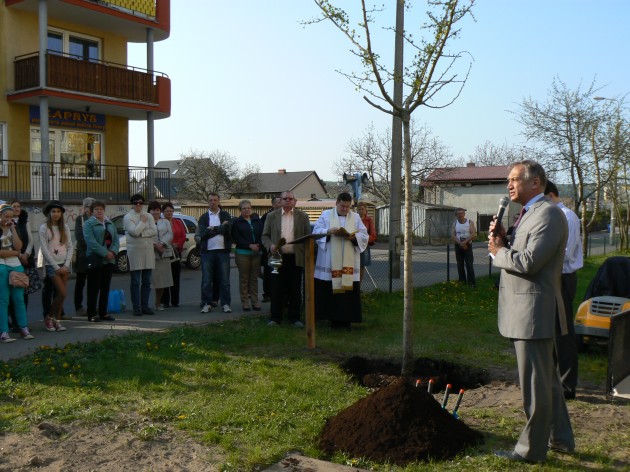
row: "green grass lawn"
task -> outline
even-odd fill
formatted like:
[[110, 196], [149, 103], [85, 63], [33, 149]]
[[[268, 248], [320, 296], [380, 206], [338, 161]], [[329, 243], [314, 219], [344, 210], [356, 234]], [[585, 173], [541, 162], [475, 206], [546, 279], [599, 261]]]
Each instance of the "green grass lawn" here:
[[[304, 331], [284, 326], [271, 330], [262, 319], [247, 319], [202, 327], [185, 327], [154, 334], [136, 334], [58, 349], [42, 348], [34, 355], [0, 365], [0, 431], [24, 431], [43, 421], [64, 422], [74, 421], [86, 425], [104, 422], [118, 422], [145, 440], [155, 439], [166, 426], [187, 432], [199, 441], [220, 448], [225, 452], [222, 470], [250, 470], [276, 462], [288, 451], [298, 450], [309, 456], [322, 458], [317, 446], [317, 437], [326, 419], [370, 393], [366, 389], [351, 381], [338, 365], [341, 359], [355, 355], [401, 360], [403, 294], [376, 293], [364, 294], [364, 323], [350, 332], [330, 330], [326, 325], [318, 325], [316, 350], [307, 351]], [[516, 370], [510, 342], [498, 334], [496, 323], [497, 292], [493, 280], [479, 279], [476, 289], [447, 282], [415, 291], [414, 356], [438, 359], [476, 367]], [[465, 459], [429, 464], [413, 464], [403, 469], [337, 455], [332, 461], [378, 470], [501, 470], [505, 463], [492, 457], [491, 450], [480, 449]], [[598, 385], [605, 383], [606, 353], [593, 353], [580, 358], [581, 378]], [[475, 412], [489, 415], [488, 426], [497, 435], [516, 436], [523, 424], [502, 421], [496, 412]], [[579, 301], [602, 258], [591, 258], [580, 276]], [[550, 470], [562, 470], [561, 464], [547, 464]]]

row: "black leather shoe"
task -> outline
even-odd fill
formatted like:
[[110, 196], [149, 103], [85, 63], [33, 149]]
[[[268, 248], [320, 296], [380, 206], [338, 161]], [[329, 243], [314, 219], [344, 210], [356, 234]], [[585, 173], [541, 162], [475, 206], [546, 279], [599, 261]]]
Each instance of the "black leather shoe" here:
[[509, 460], [515, 462], [520, 462], [533, 464], [538, 462], [532, 461], [525, 458], [514, 451], [501, 450], [499, 451], [495, 451], [494, 454], [495, 456]]
[[574, 447], [568, 447], [564, 445], [560, 444], [549, 444], [549, 449], [552, 451], [559, 453], [568, 454], [572, 454], [576, 451]]
[[142, 309], [142, 314], [145, 315], [153, 315], [155, 314], [153, 310], [149, 308], [146, 308]]
[[565, 390], [564, 395], [565, 400], [572, 400], [576, 398], [576, 393], [574, 392], [566, 391]]

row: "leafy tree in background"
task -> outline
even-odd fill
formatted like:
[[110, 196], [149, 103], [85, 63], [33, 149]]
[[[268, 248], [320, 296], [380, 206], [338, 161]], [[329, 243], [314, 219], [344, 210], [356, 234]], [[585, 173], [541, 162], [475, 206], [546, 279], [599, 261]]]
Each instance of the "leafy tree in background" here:
[[625, 105], [625, 97], [617, 98], [608, 98], [596, 97], [602, 104], [600, 117], [595, 126], [592, 135], [592, 143], [593, 151], [598, 161], [605, 161], [610, 168], [610, 179], [604, 188], [605, 194], [611, 202], [611, 212], [614, 217], [619, 228], [620, 250], [625, 251], [629, 250], [628, 237], [630, 202], [630, 126]]
[[474, 153], [468, 157], [468, 162], [473, 162], [477, 165], [482, 166], [500, 166], [509, 165], [514, 162], [527, 159], [540, 160], [540, 155], [535, 149], [517, 145], [509, 145], [505, 143], [498, 145], [487, 140], [481, 145], [476, 146]]
[[[369, 183], [363, 186], [363, 190], [370, 193], [385, 203], [390, 201], [392, 148], [391, 129], [387, 129], [381, 132], [375, 130], [372, 123], [364, 133], [362, 137], [350, 140], [346, 147], [347, 155], [340, 158], [334, 163], [333, 171], [340, 176], [344, 173], [367, 172], [369, 179]], [[453, 165], [452, 153], [449, 148], [433, 135], [431, 129], [425, 124], [419, 126], [412, 118], [410, 127], [411, 141], [411, 158], [412, 184], [419, 185], [434, 169]], [[422, 201], [420, 193], [413, 200]]]
[[[387, 64], [387, 56], [377, 53], [373, 27], [380, 30], [376, 25], [386, 7], [367, 7], [365, 0], [360, 1], [361, 8], [357, 19], [351, 20], [347, 11], [336, 6], [330, 0], [314, 0], [323, 16], [310, 22], [330, 21], [352, 44], [352, 52], [362, 61], [363, 72], [343, 73], [358, 89], [366, 93], [363, 98], [374, 107], [385, 113], [401, 118], [403, 130], [403, 148], [405, 203], [403, 347], [402, 375], [410, 374], [413, 367], [413, 295], [412, 272], [412, 173], [411, 115], [421, 105], [434, 108], [443, 108], [454, 102], [460, 94], [469, 74], [471, 61], [462, 70], [458, 70], [463, 53], [450, 54], [445, 47], [461, 32], [456, 25], [471, 12], [475, 0], [426, 0], [426, 19], [417, 21], [420, 26], [417, 36], [404, 29], [404, 18], [419, 3], [406, 0], [397, 0], [395, 27], [384, 27], [384, 31], [392, 31], [397, 44], [392, 65]], [[411, 61], [404, 64], [404, 46], [413, 51]], [[400, 175], [392, 175], [392, 180], [400, 179]], [[393, 85], [393, 94], [386, 88]]]
[[181, 161], [175, 178], [179, 179], [179, 197], [186, 200], [200, 202], [207, 202], [211, 193], [217, 193], [223, 198], [231, 198], [250, 191], [256, 187], [258, 180], [257, 175], [259, 171], [258, 166], [248, 165], [241, 167], [236, 159], [226, 152], [216, 150], [209, 152], [192, 151], [181, 155]]
[[[572, 186], [576, 213], [581, 214], [583, 246], [586, 255], [588, 232], [594, 224], [601, 208], [601, 198], [604, 190], [609, 187], [618, 170], [620, 153], [613, 153], [610, 126], [610, 113], [603, 110], [593, 98], [598, 90], [594, 81], [583, 91], [581, 85], [572, 90], [558, 78], [554, 78], [546, 103], [529, 98], [523, 100], [517, 113], [519, 122], [525, 126], [524, 135], [529, 140], [541, 144], [543, 153], [539, 160], [546, 170], [568, 179]], [[587, 212], [587, 202], [592, 208], [589, 219]]]

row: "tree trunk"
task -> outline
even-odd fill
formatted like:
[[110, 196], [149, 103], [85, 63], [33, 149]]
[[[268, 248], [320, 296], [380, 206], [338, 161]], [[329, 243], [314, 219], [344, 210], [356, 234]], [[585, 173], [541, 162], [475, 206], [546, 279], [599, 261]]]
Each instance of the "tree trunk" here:
[[581, 209], [581, 216], [582, 236], [581, 234], [582, 240], [582, 244], [583, 258], [586, 258], [588, 254], [588, 228], [587, 221], [586, 206], [585, 202], [582, 202]]

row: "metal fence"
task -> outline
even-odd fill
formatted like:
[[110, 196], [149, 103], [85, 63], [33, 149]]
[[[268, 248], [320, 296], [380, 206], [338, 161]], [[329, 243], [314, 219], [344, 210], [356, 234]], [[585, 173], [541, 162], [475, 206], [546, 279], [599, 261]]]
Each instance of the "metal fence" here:
[[129, 196], [137, 193], [146, 194], [149, 187], [153, 190], [152, 194], [157, 198], [164, 200], [170, 199], [170, 179], [169, 170], [165, 168], [155, 168], [108, 165], [93, 162], [85, 163], [28, 161], [9, 161], [0, 161], [0, 193], [5, 199], [17, 198], [24, 202], [41, 201], [56, 199], [68, 204], [80, 203], [87, 195], [108, 202], [128, 202]]
[[[458, 274], [454, 246], [450, 245], [436, 246], [414, 246], [412, 270], [414, 287], [427, 286], [442, 282], [458, 280]], [[371, 291], [375, 290], [388, 291], [398, 291], [403, 290], [403, 264], [401, 258], [401, 273], [399, 277], [390, 277], [390, 262], [389, 251], [386, 245], [376, 243], [371, 250], [372, 265], [367, 267], [362, 284], [362, 291]], [[493, 267], [487, 249], [487, 244], [483, 242], [477, 242], [473, 244], [475, 274], [477, 278], [493, 276], [497, 276], [500, 271]], [[588, 255], [599, 255], [615, 252], [619, 247], [618, 238], [611, 242], [609, 233], [594, 233], [589, 235], [587, 249]]]

